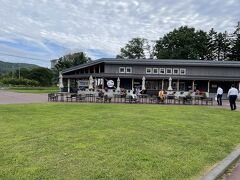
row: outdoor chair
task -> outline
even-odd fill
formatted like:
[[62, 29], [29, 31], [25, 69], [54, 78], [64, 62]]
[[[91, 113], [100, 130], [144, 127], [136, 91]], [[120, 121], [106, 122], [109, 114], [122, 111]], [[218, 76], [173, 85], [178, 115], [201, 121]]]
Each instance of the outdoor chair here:
[[131, 103], [131, 96], [127, 95], [126, 95], [125, 99], [125, 103]]
[[94, 102], [95, 98], [93, 94], [86, 94], [86, 98], [87, 102]]
[[48, 95], [48, 101], [53, 101], [53, 93], [49, 94]]
[[122, 96], [119, 94], [115, 94], [114, 97], [114, 102], [117, 103], [122, 103]]
[[175, 96], [173, 95], [167, 95], [166, 100], [167, 100], [167, 104], [173, 104], [175, 101]]
[[201, 96], [195, 96], [194, 99], [194, 104], [197, 105], [202, 104], [202, 101], [203, 97]]
[[80, 95], [77, 95], [76, 101], [81, 102], [85, 101], [86, 100], [86, 96], [82, 94], [78, 94]]
[[184, 97], [183, 102], [183, 104], [192, 104], [192, 96], [187, 95], [189, 96]]
[[77, 94], [71, 94], [67, 96], [66, 98], [67, 102], [70, 102], [68, 101], [73, 102], [73, 100], [74, 98], [76, 102], [77, 100]]
[[48, 101], [52, 101], [52, 93], [50, 94], [48, 94]]
[[111, 103], [111, 99], [113, 98], [107, 96], [106, 94], [104, 97], [104, 103], [108, 103], [106, 102]]
[[148, 95], [144, 94], [142, 94], [138, 96], [140, 104], [141, 103], [147, 103], [147, 99]]
[[58, 101], [58, 95], [53, 93], [49, 93], [51, 94], [48, 94], [48, 101]]
[[178, 96], [174, 98], [174, 104], [181, 104], [182, 98]]
[[99, 96], [96, 97], [96, 102], [98, 103], [102, 103], [104, 100], [104, 98]]
[[131, 97], [131, 103], [138, 103], [139, 102], [138, 98], [133, 98], [131, 95], [130, 99]]
[[152, 103], [157, 103], [157, 96], [156, 95], [152, 95], [149, 99], [149, 103], [154, 104]]
[[203, 104], [208, 105], [210, 102], [212, 106], [213, 104], [213, 98], [207, 97], [203, 98], [202, 97], [201, 105], [205, 105]]
[[71, 95], [66, 97], [67, 102], [69, 102], [69, 99], [72, 103], [72, 99]]

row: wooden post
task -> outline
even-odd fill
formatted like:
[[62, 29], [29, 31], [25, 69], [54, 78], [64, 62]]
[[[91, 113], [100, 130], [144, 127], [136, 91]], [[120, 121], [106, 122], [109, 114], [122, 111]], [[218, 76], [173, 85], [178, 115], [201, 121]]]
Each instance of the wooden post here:
[[132, 77], [132, 90], [134, 90], [134, 79]]
[[177, 91], [179, 91], [179, 78], [177, 81]]
[[194, 91], [194, 85], [195, 87], [194, 83], [194, 79], [192, 82], [192, 91]]
[[208, 82], [208, 94], [210, 91], [210, 79]]
[[68, 79], [68, 93], [70, 93], [70, 79]]

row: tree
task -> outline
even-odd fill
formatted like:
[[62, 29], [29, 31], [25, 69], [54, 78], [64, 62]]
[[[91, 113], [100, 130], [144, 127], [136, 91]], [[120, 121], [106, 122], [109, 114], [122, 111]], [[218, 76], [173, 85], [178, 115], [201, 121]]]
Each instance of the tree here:
[[230, 59], [236, 61], [240, 61], [240, 34], [237, 34], [235, 40], [233, 40], [233, 44], [231, 49], [231, 53], [229, 55]]
[[213, 28], [209, 31], [208, 36], [207, 51], [207, 59], [212, 60], [216, 59], [216, 53], [215, 55], [217, 48], [216, 40], [217, 34], [217, 33]]
[[14, 74], [14, 76], [18, 78], [20, 75], [20, 78], [23, 78], [28, 79], [29, 78], [29, 74], [31, 71], [31, 69], [24, 68], [20, 68], [16, 70]]
[[78, 53], [69, 54], [62, 56], [64, 57], [59, 58], [58, 62], [55, 67], [56, 68], [58, 72], [71, 67], [86, 63], [91, 60], [85, 53], [81, 52], [76, 52]]
[[207, 59], [214, 60], [226, 60], [228, 56], [230, 49], [230, 40], [226, 31], [223, 33], [218, 33], [212, 28], [208, 34], [208, 46], [207, 44], [208, 50]]
[[191, 28], [186, 26], [184, 26], [177, 29], [175, 29], [171, 32], [165, 35], [156, 42], [156, 52], [155, 54], [158, 59], [205, 59], [207, 55], [207, 44], [208, 40], [207, 37], [207, 33], [201, 30], [199, 31], [195, 31], [195, 28]]
[[207, 33], [201, 30], [200, 30], [196, 32], [195, 33], [195, 38], [196, 40], [194, 44], [193, 42], [193, 52], [194, 52], [193, 56], [197, 58], [195, 59], [202, 59], [200, 60], [207, 59], [207, 48], [208, 50], [207, 46], [208, 40]]
[[40, 87], [41, 86], [51, 86], [52, 84], [53, 73], [50, 69], [41, 67], [37, 68], [35, 68], [31, 70], [28, 76], [28, 79], [34, 80], [38, 82], [39, 82]]
[[216, 42], [217, 52], [216, 51], [217, 55], [217, 60], [221, 60], [222, 58], [221, 54], [223, 50], [224, 43], [223, 40], [224, 42], [223, 34], [222, 33], [218, 33], [216, 38]]
[[147, 40], [143, 38], [134, 38], [128, 42], [125, 46], [125, 47], [120, 50], [121, 51], [120, 55], [117, 55], [117, 57], [121, 57], [125, 59], [145, 59], [146, 57], [145, 53], [144, 52], [145, 48], [146, 48], [145, 46], [147, 42]]
[[222, 55], [224, 60], [228, 60], [226, 59], [230, 56], [229, 55], [231, 49], [230, 45], [231, 47], [231, 42], [228, 36], [228, 34], [226, 30], [223, 34], [223, 42]]

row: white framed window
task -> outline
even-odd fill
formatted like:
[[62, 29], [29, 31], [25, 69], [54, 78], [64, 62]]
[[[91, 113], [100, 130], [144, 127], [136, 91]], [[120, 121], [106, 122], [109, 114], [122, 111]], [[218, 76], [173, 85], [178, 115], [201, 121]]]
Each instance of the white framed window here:
[[179, 75], [179, 69], [177, 68], [173, 68], [173, 74], [175, 75]]
[[166, 74], [172, 74], [172, 68], [166, 68]]
[[132, 73], [132, 67], [126, 67], [126, 73]]
[[153, 68], [153, 74], [158, 74], [158, 68]]
[[165, 74], [165, 68], [159, 68], [159, 74]]
[[180, 70], [180, 75], [186, 75], [186, 69], [182, 68]]
[[146, 74], [152, 74], [152, 68], [146, 68]]
[[119, 73], [125, 73], [125, 67], [119, 67]]

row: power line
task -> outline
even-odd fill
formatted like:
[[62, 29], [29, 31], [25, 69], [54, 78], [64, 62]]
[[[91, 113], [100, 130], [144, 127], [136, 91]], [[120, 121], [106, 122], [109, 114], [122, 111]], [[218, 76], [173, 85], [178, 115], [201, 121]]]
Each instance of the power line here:
[[13, 57], [23, 58], [27, 59], [36, 60], [41, 60], [45, 61], [46, 59], [35, 58], [24, 56], [17, 55], [5, 53], [4, 52], [0, 52], [0, 55], [8, 56]]

